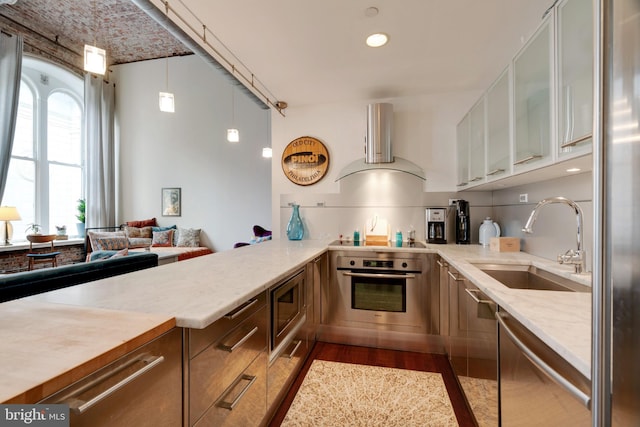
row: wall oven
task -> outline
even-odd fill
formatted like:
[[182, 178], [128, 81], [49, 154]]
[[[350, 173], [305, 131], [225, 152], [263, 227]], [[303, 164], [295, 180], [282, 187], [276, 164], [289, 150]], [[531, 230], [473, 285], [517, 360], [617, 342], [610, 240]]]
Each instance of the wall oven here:
[[281, 284], [274, 287], [270, 290], [271, 318], [270, 350], [273, 352], [285, 341], [287, 337], [297, 329], [305, 320], [305, 270], [301, 270], [293, 276]]
[[323, 323], [331, 325], [403, 332], [427, 333], [428, 308], [425, 271], [427, 267], [427, 263], [422, 254], [384, 251], [331, 251], [331, 277], [328, 292], [328, 299], [330, 303], [323, 307]]

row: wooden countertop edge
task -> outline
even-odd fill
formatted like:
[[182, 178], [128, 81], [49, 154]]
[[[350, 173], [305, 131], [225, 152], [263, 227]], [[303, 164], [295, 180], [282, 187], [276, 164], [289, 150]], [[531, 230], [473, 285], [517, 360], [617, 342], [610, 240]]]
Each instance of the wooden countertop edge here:
[[30, 404], [38, 402], [50, 395], [57, 392], [114, 361], [128, 353], [158, 337], [176, 327], [176, 321], [174, 317], [149, 330], [96, 357], [85, 362], [62, 374], [52, 378], [44, 383], [23, 392], [3, 402], [5, 404]]

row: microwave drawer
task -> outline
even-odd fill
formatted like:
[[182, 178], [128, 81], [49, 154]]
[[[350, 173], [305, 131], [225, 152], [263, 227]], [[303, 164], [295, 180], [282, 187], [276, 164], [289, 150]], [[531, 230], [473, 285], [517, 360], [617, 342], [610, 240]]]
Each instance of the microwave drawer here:
[[214, 426], [218, 427], [229, 426], [260, 426], [266, 415], [266, 403], [265, 398], [267, 383], [267, 351], [262, 351], [249, 366], [235, 377], [225, 382], [223, 391], [216, 397], [216, 401], [194, 425], [198, 427], [205, 427]]
[[203, 350], [212, 343], [217, 341], [229, 331], [234, 328], [261, 308], [266, 305], [266, 292], [262, 292], [239, 306], [212, 324], [203, 329], [189, 329], [189, 357], [192, 358]]
[[190, 423], [193, 424], [219, 397], [223, 392], [251, 363], [260, 353], [266, 350], [267, 344], [267, 318], [265, 306], [219, 340], [209, 346], [190, 361], [190, 382], [189, 389]]

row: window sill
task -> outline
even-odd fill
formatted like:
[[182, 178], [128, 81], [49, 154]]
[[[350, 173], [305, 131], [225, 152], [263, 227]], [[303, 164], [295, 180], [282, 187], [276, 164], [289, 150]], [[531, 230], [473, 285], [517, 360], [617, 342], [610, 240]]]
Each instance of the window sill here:
[[[29, 242], [25, 240], [26, 241], [18, 241], [8, 246], [0, 245], [0, 254], [6, 252], [16, 251], [29, 249]], [[70, 246], [82, 244], [84, 245], [85, 239], [75, 237], [77, 238], [70, 238], [67, 240], [54, 240], [54, 247], [65, 246]], [[51, 245], [48, 243], [40, 243], [32, 245], [35, 248], [39, 248], [48, 247]]]

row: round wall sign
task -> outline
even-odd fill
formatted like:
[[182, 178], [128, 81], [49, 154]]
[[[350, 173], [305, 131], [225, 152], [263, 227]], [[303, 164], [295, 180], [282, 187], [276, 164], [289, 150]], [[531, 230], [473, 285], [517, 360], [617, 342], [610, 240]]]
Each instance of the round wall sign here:
[[283, 152], [281, 162], [284, 173], [290, 181], [296, 184], [304, 186], [314, 184], [323, 178], [328, 170], [329, 162], [329, 155], [327, 149], [323, 143], [314, 137], [304, 136], [293, 140], [286, 147]]

